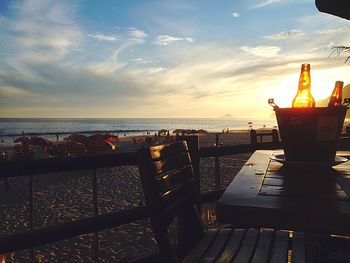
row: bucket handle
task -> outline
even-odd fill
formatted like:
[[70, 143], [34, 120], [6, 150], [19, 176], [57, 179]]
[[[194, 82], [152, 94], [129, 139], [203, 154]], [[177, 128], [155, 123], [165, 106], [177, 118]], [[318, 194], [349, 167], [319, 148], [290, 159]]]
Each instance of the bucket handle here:
[[342, 106], [345, 106], [346, 107], [350, 105], [350, 98], [344, 98], [344, 103], [343, 101]]
[[[268, 100], [268, 104], [274, 108], [275, 109], [279, 108], [279, 107], [276, 103], [275, 105], [274, 98], [269, 98]], [[350, 99], [349, 100], [350, 102]]]

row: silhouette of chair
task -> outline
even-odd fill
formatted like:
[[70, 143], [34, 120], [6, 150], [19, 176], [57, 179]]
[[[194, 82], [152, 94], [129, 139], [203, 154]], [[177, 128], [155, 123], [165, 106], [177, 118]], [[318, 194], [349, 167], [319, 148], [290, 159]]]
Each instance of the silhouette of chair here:
[[[295, 262], [314, 262], [318, 262], [318, 241], [310, 236], [294, 232], [293, 236], [287, 231], [280, 231], [268, 229], [235, 229], [227, 228], [204, 230], [199, 213], [199, 192], [186, 141], [181, 141], [172, 144], [156, 146], [142, 149], [138, 152], [139, 169], [146, 202], [151, 218], [151, 224], [161, 256], [160, 262], [263, 262], [289, 262], [288, 258]], [[178, 243], [174, 245], [169, 236], [169, 225], [178, 217], [179, 227]]]

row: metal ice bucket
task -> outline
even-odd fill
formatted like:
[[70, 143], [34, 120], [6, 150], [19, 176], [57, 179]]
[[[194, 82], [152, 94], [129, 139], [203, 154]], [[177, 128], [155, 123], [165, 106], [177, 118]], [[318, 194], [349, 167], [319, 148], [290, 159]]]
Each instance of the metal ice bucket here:
[[313, 162], [332, 163], [335, 157], [338, 143], [341, 133], [347, 109], [346, 105], [339, 107], [327, 107], [305, 108], [284, 108], [274, 107], [285, 156], [286, 161]]

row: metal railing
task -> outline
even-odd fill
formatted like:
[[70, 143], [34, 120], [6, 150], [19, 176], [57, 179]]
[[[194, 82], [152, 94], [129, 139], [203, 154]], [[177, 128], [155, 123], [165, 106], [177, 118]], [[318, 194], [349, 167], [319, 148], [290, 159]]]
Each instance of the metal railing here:
[[[31, 260], [34, 256], [32, 248], [38, 246], [81, 235], [91, 233], [95, 233], [95, 261], [99, 262], [99, 236], [98, 231], [113, 227], [116, 227], [143, 219], [148, 218], [148, 212], [147, 207], [143, 206], [136, 207], [117, 212], [100, 215], [98, 203], [98, 168], [132, 165], [137, 164], [137, 158], [136, 153], [132, 152], [127, 153], [111, 153], [93, 156], [84, 156], [72, 158], [27, 160], [12, 160], [0, 162], [0, 179], [8, 177], [30, 176], [29, 190], [30, 194], [29, 231], [26, 232], [0, 236], [0, 254], [31, 248]], [[91, 168], [94, 172], [92, 177], [93, 199], [93, 215], [94, 216], [39, 229], [33, 229], [34, 223], [34, 178], [39, 177], [47, 173], [82, 170], [86, 170]], [[193, 141], [188, 141], [195, 172], [199, 175], [199, 164], [200, 158], [207, 157], [215, 157], [215, 176], [220, 176], [218, 167], [220, 166], [218, 158], [222, 156], [252, 152], [257, 149], [273, 149], [280, 148], [281, 145], [279, 141], [263, 143], [237, 145], [229, 146], [219, 146], [218, 142], [216, 147], [207, 147], [198, 149], [198, 138], [194, 140], [194, 150], [190, 148]], [[216, 190], [201, 194], [200, 199], [202, 203], [209, 203], [217, 200], [225, 189], [218, 189]]]

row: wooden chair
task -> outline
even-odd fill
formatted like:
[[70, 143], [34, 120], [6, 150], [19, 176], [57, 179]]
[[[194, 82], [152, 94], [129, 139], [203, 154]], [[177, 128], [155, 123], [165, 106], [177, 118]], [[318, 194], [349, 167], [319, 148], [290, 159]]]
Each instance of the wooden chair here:
[[[279, 263], [288, 262], [288, 258], [295, 262], [319, 262], [318, 254], [319, 246], [317, 241], [311, 236], [306, 237], [303, 233], [291, 233], [287, 231], [279, 231], [268, 229], [233, 229], [229, 228], [213, 229], [205, 232], [200, 219], [199, 210], [199, 193], [186, 142], [182, 141], [170, 144], [141, 149], [138, 153], [139, 169], [147, 207], [149, 208], [151, 223], [155, 237], [161, 256], [161, 262], [247, 262], [275, 262]], [[179, 241], [177, 246], [173, 245], [168, 234], [168, 227], [175, 218], [179, 218]]]

